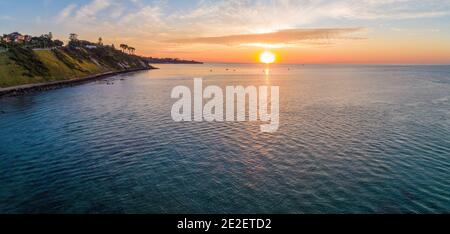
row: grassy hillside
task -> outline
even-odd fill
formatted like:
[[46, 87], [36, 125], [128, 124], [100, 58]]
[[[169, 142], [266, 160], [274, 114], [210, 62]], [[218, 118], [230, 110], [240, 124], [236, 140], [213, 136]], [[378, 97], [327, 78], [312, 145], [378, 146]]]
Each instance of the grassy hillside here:
[[89, 49], [80, 47], [76, 48], [65, 47], [61, 48], [44, 50], [35, 50], [18, 47], [11, 47], [8, 51], [0, 53], [0, 87], [7, 87], [19, 85], [45, 82], [70, 79], [74, 79], [110, 71], [117, 71], [129, 69], [144, 68], [150, 67], [138, 57], [133, 55], [126, 54], [110, 47], [101, 47]]
[[32, 83], [43, 82], [42, 77], [34, 77], [24, 76], [28, 72], [24, 68], [17, 64], [12, 60], [9, 57], [6, 53], [0, 53], [0, 87], [5, 87], [23, 84]]

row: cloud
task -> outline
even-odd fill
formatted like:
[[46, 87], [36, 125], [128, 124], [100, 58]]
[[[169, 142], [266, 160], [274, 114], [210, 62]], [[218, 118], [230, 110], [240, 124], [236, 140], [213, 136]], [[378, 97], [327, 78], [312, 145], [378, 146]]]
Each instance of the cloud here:
[[165, 31], [161, 27], [164, 23], [160, 7], [155, 5], [148, 4], [144, 4], [139, 0], [94, 0], [84, 5], [71, 4], [62, 9], [55, 18], [55, 22], [64, 29], [90, 35], [94, 33], [100, 35], [104, 35], [122, 37], [143, 37], [152, 33]]
[[[146, 1], [138, 0], [92, 0], [86, 4], [78, 6], [71, 4], [61, 10], [57, 17], [57, 22], [74, 27], [85, 28], [89, 25], [90, 30], [99, 32], [113, 29], [118, 32], [125, 29], [128, 33], [134, 30], [141, 32], [147, 30], [153, 32], [157, 31], [163, 34], [168, 32], [175, 37], [181, 35], [214, 36], [231, 34], [271, 32], [281, 30], [308, 27], [313, 27], [317, 23], [326, 22], [331, 23], [335, 22], [340, 23], [348, 21], [395, 20], [421, 18], [435, 18], [450, 15], [450, 2], [446, 3], [441, 1], [430, 0], [425, 2], [417, 0], [362, 0], [358, 1], [346, 0], [325, 1], [321, 0], [316, 1], [304, 0], [262, 0], [258, 1], [246, 0], [200, 0], [191, 2], [185, 7], [174, 7], [174, 3], [169, 4], [167, 0]], [[360, 26], [365, 24], [358, 22]]]
[[[409, 0], [337, 0], [333, 1], [319, 0], [315, 1], [307, 0], [205, 0], [189, 1], [189, 4], [180, 3], [182, 7], [176, 2], [165, 0], [146, 1], [142, 0], [92, 0], [86, 3], [76, 2], [65, 7], [48, 24], [56, 23], [64, 34], [76, 32], [87, 39], [94, 39], [101, 36], [108, 42], [121, 42], [137, 44], [143, 47], [161, 47], [185, 50], [184, 45], [188, 46], [194, 44], [264, 46], [280, 47], [293, 46], [298, 44], [321, 45], [333, 44], [335, 39], [349, 38], [358, 39], [348, 34], [358, 33], [362, 29], [346, 28], [353, 25], [361, 26], [372, 25], [376, 22], [383, 25], [383, 21], [393, 22], [397, 20], [408, 19], [435, 18], [450, 15], [450, 2]], [[315, 28], [319, 26], [332, 28]]]
[[0, 18], [0, 20], [10, 21], [14, 20], [14, 18], [10, 16], [6, 15], [1, 15]]
[[322, 22], [337, 23], [352, 21], [359, 21], [364, 22], [376, 20], [391, 20], [433, 18], [450, 15], [450, 3], [442, 3], [442, 1], [394, 0], [361, 0], [357, 1], [347, 0], [322, 1], [298, 0], [268, 0], [254, 1], [246, 0], [210, 1], [205, 0], [199, 2], [192, 7], [178, 11], [167, 17], [175, 22], [178, 21], [179, 28], [185, 30], [189, 28], [195, 29], [195, 34], [213, 35], [217, 36], [225, 34], [256, 33], [304, 27], [310, 27]]
[[[288, 44], [306, 40], [326, 40], [342, 38], [343, 35], [362, 31], [362, 28], [322, 28], [318, 29], [294, 29], [282, 30], [270, 33], [252, 34], [245, 34], [210, 37], [205, 37], [185, 38], [169, 40], [167, 42], [171, 43], [190, 44], [210, 44], [233, 45], [260, 45], [269, 44], [267, 45], [276, 44]], [[360, 39], [360, 37], [345, 37], [348, 38]]]
[[96, 14], [105, 9], [111, 6], [111, 0], [93, 0], [92, 2], [82, 7], [78, 11], [76, 15], [77, 20], [78, 19], [95, 18]]
[[73, 13], [77, 6], [76, 4], [71, 4], [66, 7], [58, 14], [57, 19], [58, 22], [63, 22], [65, 20]]

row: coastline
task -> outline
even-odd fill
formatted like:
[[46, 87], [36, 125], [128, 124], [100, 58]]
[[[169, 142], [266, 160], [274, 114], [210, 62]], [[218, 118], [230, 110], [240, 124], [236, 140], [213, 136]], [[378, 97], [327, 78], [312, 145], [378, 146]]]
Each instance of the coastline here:
[[52, 90], [72, 86], [79, 85], [117, 75], [122, 74], [130, 73], [140, 71], [158, 69], [154, 67], [149, 67], [147, 68], [141, 68], [125, 70], [117, 71], [111, 71], [79, 78], [72, 79], [68, 80], [55, 81], [42, 83], [30, 84], [15, 86], [4, 88], [0, 88], [0, 98], [4, 97], [19, 96], [37, 92]]

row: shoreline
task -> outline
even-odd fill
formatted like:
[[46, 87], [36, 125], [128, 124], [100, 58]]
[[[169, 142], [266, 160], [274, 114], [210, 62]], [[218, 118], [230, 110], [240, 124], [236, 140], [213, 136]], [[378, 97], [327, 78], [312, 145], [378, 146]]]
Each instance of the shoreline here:
[[72, 79], [68, 80], [55, 81], [42, 83], [30, 84], [15, 86], [4, 88], [0, 88], [0, 98], [7, 97], [16, 96], [20, 96], [32, 93], [45, 91], [57, 89], [67, 87], [78, 85], [98, 80], [117, 75], [141, 71], [157, 69], [158, 68], [151, 67], [147, 68], [142, 68], [126, 70], [118, 71], [111, 71], [79, 78]]

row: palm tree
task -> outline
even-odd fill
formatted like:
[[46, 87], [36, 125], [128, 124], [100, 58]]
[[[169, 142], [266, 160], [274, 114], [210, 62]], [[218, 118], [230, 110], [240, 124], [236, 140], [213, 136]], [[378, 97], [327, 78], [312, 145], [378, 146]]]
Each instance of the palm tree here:
[[133, 53], [134, 55], [134, 53], [136, 49], [133, 47], [129, 47], [129, 49], [132, 55]]
[[124, 52], [128, 49], [128, 45], [124, 44], [120, 44], [120, 48], [122, 49], [122, 52], [126, 53]]

